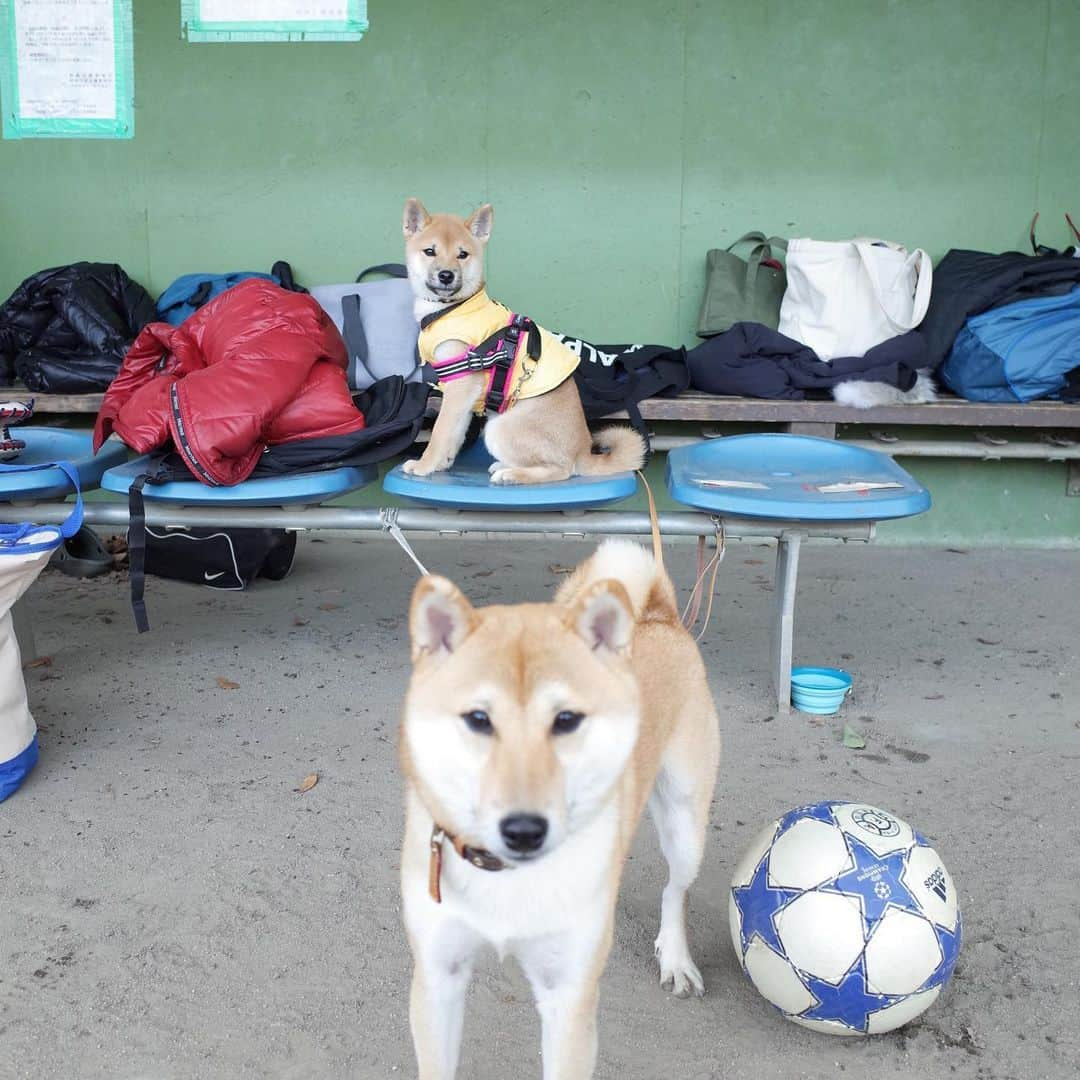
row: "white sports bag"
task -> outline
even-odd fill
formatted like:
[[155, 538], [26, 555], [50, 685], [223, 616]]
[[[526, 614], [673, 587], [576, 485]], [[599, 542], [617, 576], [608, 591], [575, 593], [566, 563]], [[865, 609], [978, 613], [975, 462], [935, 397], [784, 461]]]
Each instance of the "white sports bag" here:
[[36, 727], [28, 705], [19, 647], [15, 636], [11, 608], [30, 586], [48, 562], [51, 555], [64, 539], [75, 534], [82, 525], [83, 509], [76, 472], [67, 462], [34, 466], [5, 465], [0, 468], [8, 472], [60, 467], [67, 474], [76, 493], [76, 501], [72, 513], [63, 525], [0, 524], [0, 802], [15, 792], [37, 762], [38, 754]]
[[873, 347], [919, 326], [928, 308], [932, 282], [932, 264], [929, 256], [922, 248], [910, 253], [900, 245], [864, 237], [840, 243], [802, 239], [790, 240], [787, 257], [787, 287], [781, 304], [779, 332], [811, 347], [825, 361], [838, 357], [860, 357]]

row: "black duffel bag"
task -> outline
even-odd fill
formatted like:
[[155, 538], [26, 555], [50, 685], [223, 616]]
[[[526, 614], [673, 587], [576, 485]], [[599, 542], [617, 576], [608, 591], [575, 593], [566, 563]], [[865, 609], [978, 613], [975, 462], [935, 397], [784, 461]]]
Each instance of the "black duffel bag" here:
[[227, 528], [178, 528], [147, 525], [145, 529], [146, 539], [144, 572], [155, 576], [197, 583], [212, 588], [230, 591], [243, 590], [258, 577], [281, 581], [291, 570], [296, 548], [296, 533], [281, 529], [255, 527]]

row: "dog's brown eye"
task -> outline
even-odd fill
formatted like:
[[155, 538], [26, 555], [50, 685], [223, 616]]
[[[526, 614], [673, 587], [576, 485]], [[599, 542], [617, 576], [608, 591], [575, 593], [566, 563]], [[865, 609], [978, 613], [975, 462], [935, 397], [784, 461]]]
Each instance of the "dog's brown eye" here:
[[423, 249], [423, 254], [429, 257], [434, 257], [436, 254], [435, 248], [432, 246], [427, 248]]
[[469, 252], [462, 250], [460, 250], [458, 256], [458, 260], [466, 260], [469, 256]]
[[490, 735], [494, 733], [494, 729], [488, 714], [482, 710], [473, 710], [461, 715], [469, 729], [475, 733], [485, 735]]
[[583, 714], [570, 711], [560, 711], [555, 718], [552, 727], [552, 732], [557, 735], [571, 733], [577, 730], [584, 718]]

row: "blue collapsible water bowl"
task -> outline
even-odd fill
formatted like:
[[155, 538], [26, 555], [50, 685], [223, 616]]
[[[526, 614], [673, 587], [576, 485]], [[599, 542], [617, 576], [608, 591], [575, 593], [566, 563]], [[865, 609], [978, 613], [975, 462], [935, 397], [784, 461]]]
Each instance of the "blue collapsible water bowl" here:
[[800, 711], [818, 715], [831, 715], [837, 713], [846, 695], [850, 692], [853, 683], [852, 678], [848, 673], [839, 669], [816, 667], [797, 667], [791, 671], [792, 704]]

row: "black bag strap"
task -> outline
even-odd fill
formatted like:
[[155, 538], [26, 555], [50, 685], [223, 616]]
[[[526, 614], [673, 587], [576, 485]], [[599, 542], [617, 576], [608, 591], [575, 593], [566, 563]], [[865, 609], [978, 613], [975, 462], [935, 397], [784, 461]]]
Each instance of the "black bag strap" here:
[[143, 633], [150, 629], [144, 596], [145, 586], [145, 567], [147, 536], [143, 490], [146, 483], [164, 483], [174, 478], [173, 473], [163, 461], [158, 461], [153, 470], [142, 473], [135, 477], [129, 488], [129, 511], [128, 544], [130, 590], [132, 610], [138, 632]]
[[[355, 365], [356, 371], [361, 372], [372, 382], [376, 380], [368, 365], [369, 353], [367, 340], [360, 314], [361, 298], [356, 294], [348, 294], [342, 298], [343, 324], [343, 337], [351, 360]], [[356, 384], [355, 377], [352, 384]]]
[[308, 290], [297, 284], [290, 264], [284, 260], [278, 260], [273, 265], [270, 272], [273, 277], [277, 279], [281, 286], [288, 291], [306, 294]]
[[189, 305], [194, 309], [198, 309], [207, 303], [212, 286], [212, 282], [208, 280], [203, 280], [187, 300], [178, 302], [176, 306]]
[[361, 271], [355, 279], [356, 283], [360, 283], [368, 274], [381, 273], [393, 278], [407, 278], [408, 274], [407, 268], [404, 264], [396, 263], [387, 263], [370, 266]]
[[134, 479], [129, 489], [129, 517], [128, 540], [129, 570], [131, 605], [136, 626], [139, 634], [150, 630], [144, 596], [145, 581], [146, 527], [143, 487], [150, 478], [150, 473], [142, 473]]

